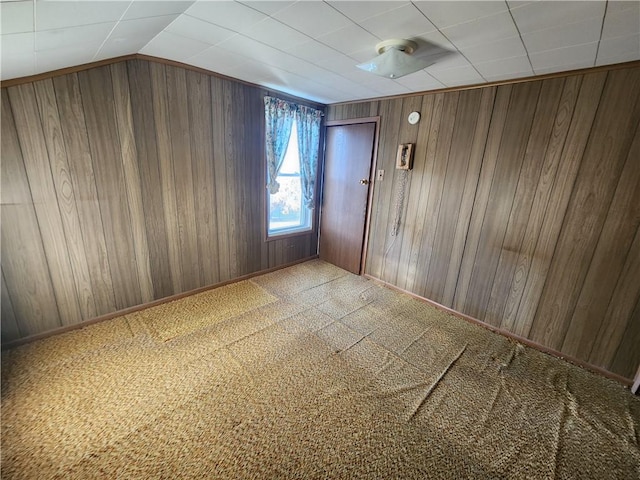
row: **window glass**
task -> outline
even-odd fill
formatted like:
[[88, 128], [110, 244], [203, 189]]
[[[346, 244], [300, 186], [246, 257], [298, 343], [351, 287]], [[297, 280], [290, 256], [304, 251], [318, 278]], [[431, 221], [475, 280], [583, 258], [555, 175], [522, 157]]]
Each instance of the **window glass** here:
[[277, 193], [271, 195], [267, 190], [268, 204], [268, 236], [274, 236], [311, 230], [311, 210], [304, 205], [303, 199], [300, 161], [298, 150], [298, 140], [296, 122], [294, 121], [285, 157], [276, 180], [280, 186]]

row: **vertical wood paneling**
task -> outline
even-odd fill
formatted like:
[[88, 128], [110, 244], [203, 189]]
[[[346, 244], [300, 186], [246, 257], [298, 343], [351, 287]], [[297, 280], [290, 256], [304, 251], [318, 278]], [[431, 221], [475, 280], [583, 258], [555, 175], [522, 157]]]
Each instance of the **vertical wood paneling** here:
[[152, 95], [149, 62], [135, 60], [128, 63], [128, 69], [133, 119], [143, 204], [144, 208], [144, 224], [146, 232], [151, 274], [153, 281], [155, 298], [160, 298], [168, 296], [174, 291], [170, 266], [167, 232], [164, 213], [163, 190], [158, 186], [162, 185], [156, 138], [156, 128]]
[[[383, 273], [386, 277], [397, 279], [398, 275], [398, 271], [405, 241], [404, 236], [404, 231], [412, 229], [408, 225], [415, 223], [415, 209], [410, 208], [411, 198], [409, 194], [412, 180], [412, 176], [405, 172], [398, 171], [394, 168], [394, 188], [392, 201], [390, 205], [389, 219], [395, 219], [396, 213], [396, 204], [400, 186], [399, 183], [401, 175], [407, 175], [406, 186], [406, 192], [401, 207], [399, 223], [407, 226], [407, 228], [400, 228], [395, 237], [391, 237], [389, 244], [386, 248], [388, 261], [384, 266], [385, 269]], [[421, 97], [408, 97], [403, 100], [402, 107], [400, 128], [398, 134], [398, 144], [412, 143], [415, 144], [418, 136], [419, 126], [409, 124], [406, 119], [410, 113], [417, 110], [421, 107], [422, 101]], [[363, 114], [367, 110], [360, 108], [359, 113]]]
[[[248, 252], [247, 273], [267, 268], [268, 264], [268, 256], [265, 242], [263, 242], [263, 228], [265, 207], [263, 194], [265, 190], [264, 170], [255, 166], [260, 165], [265, 151], [263, 94], [257, 89], [246, 90], [244, 115], [254, 119], [252, 122], [243, 122], [245, 138], [252, 138], [252, 142], [244, 142], [246, 159], [246, 173], [244, 181], [248, 195], [247, 205], [248, 213]], [[312, 233], [299, 237], [299, 248], [293, 252], [294, 256], [291, 261], [305, 256], [305, 252], [310, 252], [310, 239], [313, 237], [317, 239], [317, 234]], [[322, 136], [319, 143], [323, 144]]]
[[[2, 140], [1, 211], [2, 222], [0, 226], [2, 247], [1, 260], [4, 286], [11, 300], [12, 311], [16, 319], [20, 333], [26, 335], [52, 329], [61, 326], [61, 321], [44, 250], [17, 133], [15, 128], [7, 91], [3, 89], [2, 94], [1, 128]], [[4, 325], [4, 305], [2, 321]]]
[[135, 262], [141, 294], [142, 302], [150, 302], [154, 297], [154, 291], [149, 260], [149, 252], [144, 221], [144, 213], [136, 146], [134, 138], [133, 122], [126, 66], [123, 62], [111, 66], [111, 74], [113, 85], [116, 122], [121, 147], [125, 184], [130, 215], [135, 255]]
[[32, 84], [28, 84], [9, 88], [9, 96], [22, 151], [24, 164], [30, 187], [37, 184], [38, 188], [30, 188], [47, 261], [60, 314], [60, 319], [63, 325], [78, 323], [82, 318], [68, 250], [54, 183], [52, 176], [50, 162], [36, 100], [35, 92]]
[[165, 73], [166, 69], [165, 65], [151, 63], [150, 67], [152, 92], [152, 100], [156, 130], [157, 151], [159, 166], [166, 231], [168, 244], [168, 253], [172, 284], [174, 293], [184, 291], [180, 248], [181, 248], [177, 205], [176, 182], [174, 176], [174, 171], [172, 158], [171, 133], [169, 118], [167, 91], [168, 90]]
[[484, 320], [501, 250], [506, 232], [508, 218], [513, 207], [514, 196], [524, 157], [526, 146], [534, 116], [540, 90], [540, 82], [515, 85], [513, 89], [509, 109], [506, 120], [486, 209], [467, 296], [465, 300], [466, 310], [471, 316]]
[[608, 211], [604, 225], [594, 253], [562, 346], [562, 351], [573, 356], [584, 358], [590, 355], [601, 321], [605, 314], [609, 305], [625, 263], [629, 256], [629, 252], [640, 222], [640, 128], [638, 128], [624, 167], [618, 181], [614, 196]]
[[233, 232], [230, 227], [229, 218], [229, 206], [227, 202], [227, 189], [229, 184], [227, 180], [226, 160], [227, 156], [226, 147], [226, 123], [224, 91], [223, 87], [226, 81], [216, 77], [211, 77], [211, 84], [212, 111], [213, 123], [214, 165], [215, 194], [217, 209], [218, 230], [217, 231], [219, 255], [218, 260], [219, 264], [220, 280], [223, 281], [232, 278], [230, 258], [231, 254], [231, 246], [228, 239], [232, 236]]
[[2, 271], [0, 304], [1, 310], [1, 326], [0, 328], [2, 341], [5, 342], [11, 341], [21, 337], [20, 330], [9, 294], [7, 288], [3, 272]]
[[436, 237], [436, 227], [442, 204], [447, 169], [449, 164], [449, 155], [451, 148], [460, 93], [453, 91], [454, 95], [444, 95], [442, 115], [439, 124], [437, 137], [431, 145], [435, 145], [434, 151], [428, 149], [428, 153], [433, 151], [433, 156], [427, 157], [427, 161], [433, 162], [429, 192], [426, 207], [425, 223], [423, 229], [422, 243], [418, 259], [418, 267], [422, 274], [418, 280], [416, 288], [423, 293], [431, 287], [433, 280], [428, 274], [435, 247]]
[[522, 319], [518, 322], [517, 313], [523, 294], [527, 277], [533, 262], [539, 259], [533, 255], [542, 226], [556, 176], [567, 136], [582, 80], [581, 76], [576, 76], [565, 79], [562, 97], [553, 124], [554, 126], [546, 152], [529, 217], [527, 221], [524, 237], [516, 263], [510, 287], [505, 299], [505, 307], [501, 322], [501, 327], [509, 331], [515, 331], [516, 325], [523, 325]]
[[453, 303], [453, 308], [462, 312], [465, 308], [465, 300], [468, 292], [481, 233], [493, 177], [496, 167], [496, 162], [501, 141], [512, 90], [512, 86], [508, 85], [497, 90], [488, 136], [476, 191], [473, 201], [472, 212], [467, 233], [467, 238], [460, 267]]
[[79, 220], [90, 277], [93, 296], [97, 315], [101, 315], [115, 310], [116, 306], [102, 218], [97, 192], [78, 79], [76, 74], [54, 78], [54, 86], [70, 171], [78, 210]]
[[506, 302], [508, 298], [511, 283], [517, 263], [525, 232], [531, 212], [533, 199], [540, 176], [543, 163], [538, 158], [544, 158], [554, 123], [548, 119], [555, 118], [564, 84], [564, 79], [554, 79], [543, 82], [531, 129], [531, 133], [526, 143], [526, 150], [516, 188], [503, 243], [499, 256], [498, 265], [484, 319], [485, 322], [498, 326], [503, 318]]
[[570, 127], [566, 139], [555, 181], [542, 225], [538, 232], [538, 237], [531, 264], [516, 316], [517, 320], [514, 326], [514, 332], [528, 338], [531, 329], [558, 238], [576, 176], [579, 170], [586, 144], [590, 134], [607, 73], [584, 76]]
[[53, 83], [50, 79], [34, 83], [34, 87], [42, 125], [46, 147], [49, 155], [52, 176], [54, 184], [68, 252], [82, 318], [91, 318], [96, 316], [96, 309], [92, 291], [90, 277], [80, 228], [75, 196], [70, 173], [70, 168], [67, 161], [68, 155], [65, 148], [55, 94], [53, 87]]
[[135, 60], [2, 90], [2, 311], [2, 342], [42, 332], [152, 300], [215, 283], [257, 270], [308, 257], [316, 253], [316, 232], [271, 242], [263, 241], [264, 90], [182, 69], [139, 60]]
[[369, 235], [368, 251], [377, 253], [367, 260], [366, 272], [375, 276], [380, 276], [384, 267], [385, 256], [382, 254], [390, 234], [391, 223], [394, 218], [389, 219], [389, 211], [394, 201], [392, 197], [395, 183], [395, 158], [402, 105], [401, 101], [380, 101], [381, 129], [388, 133], [388, 141], [379, 145], [378, 167], [385, 170], [385, 180], [377, 183], [373, 200], [372, 210], [380, 213], [371, 218], [372, 225], [370, 232], [376, 232], [376, 235]]
[[187, 88], [191, 101], [188, 102], [193, 176], [195, 199], [195, 217], [198, 221], [196, 226], [200, 267], [200, 277], [203, 284], [212, 284], [218, 282], [220, 278], [218, 262], [217, 212], [215, 198], [215, 180], [212, 135], [211, 93], [209, 79], [207, 75], [191, 72], [186, 72]]
[[459, 216], [466, 175], [470, 160], [474, 138], [473, 133], [477, 122], [482, 92], [478, 90], [471, 90], [460, 93], [451, 144], [448, 154], [447, 170], [444, 176], [443, 191], [435, 229], [433, 249], [427, 272], [428, 284], [424, 291], [424, 295], [437, 301], [442, 302], [448, 270], [457, 224], [455, 220]]
[[[638, 279], [640, 275], [640, 228], [638, 228], [634, 240], [628, 253], [627, 258], [603, 319], [599, 319], [600, 324], [598, 331], [593, 340], [594, 344], [590, 353], [589, 362], [598, 365], [610, 365], [615, 359], [619, 345], [626, 340], [626, 331], [631, 322], [638, 322], [638, 305], [640, 301], [640, 283]], [[633, 368], [634, 363], [630, 362], [630, 367]], [[631, 375], [635, 374], [632, 370]], [[637, 351], [637, 342], [635, 346]]]
[[191, 290], [201, 285], [197, 235], [195, 220], [194, 189], [191, 152], [186, 77], [185, 69], [167, 66], [166, 70], [167, 90], [168, 94], [170, 134], [172, 153], [173, 175], [175, 186], [177, 223], [182, 271], [182, 285], [184, 290]]
[[105, 230], [105, 238], [117, 309], [141, 303], [141, 293], [135, 261], [132, 228], [122, 163], [122, 153], [118, 135], [114, 109], [113, 90], [109, 66], [78, 73], [85, 114], [85, 118], [100, 208], [103, 220], [108, 226]]
[[469, 162], [466, 174], [464, 190], [457, 221], [445, 286], [441, 302], [447, 305], [452, 305], [458, 281], [458, 274], [460, 270], [472, 212], [474, 198], [475, 198], [482, 161], [487, 142], [487, 137], [491, 119], [496, 92], [495, 88], [484, 89], [476, 123], [476, 128], [473, 134], [473, 143], [471, 147]]
[[637, 348], [640, 343], [640, 299], [639, 299], [634, 310], [629, 319], [627, 326], [616, 351], [613, 359], [610, 364], [610, 369], [615, 372], [618, 372], [628, 378], [633, 378], [637, 369], [637, 365], [640, 365], [640, 349]]
[[422, 119], [417, 125], [418, 130], [415, 145], [413, 170], [410, 176], [411, 183], [420, 187], [408, 188], [405, 218], [405, 229], [408, 230], [404, 236], [398, 264], [397, 284], [402, 288], [409, 289], [408, 285], [412, 286], [416, 275], [419, 245], [422, 235], [422, 227], [424, 223], [424, 209], [420, 207], [422, 203], [424, 188], [428, 183], [428, 176], [433, 164], [426, 161], [426, 150], [435, 107], [434, 102], [435, 96], [424, 96], [420, 107], [418, 111], [422, 112]]
[[[231, 244], [231, 254], [230, 269], [232, 278], [242, 275], [246, 268], [247, 246], [247, 199], [248, 194], [245, 184], [239, 180], [244, 178], [246, 172], [245, 161], [245, 148], [243, 142], [236, 142], [236, 138], [242, 138], [244, 131], [242, 119], [239, 113], [245, 110], [244, 96], [239, 94], [240, 85], [230, 82], [225, 82], [224, 88], [224, 106], [227, 123], [225, 142], [227, 179], [232, 188], [227, 190], [227, 202], [230, 207], [227, 218], [230, 236], [235, 239]], [[237, 194], [238, 202], [234, 201]]]
[[[366, 271], [373, 276], [564, 353], [631, 378], [640, 362], [637, 346], [640, 336], [640, 238], [640, 166], [637, 139], [640, 120], [640, 68], [630, 68], [460, 92], [422, 95], [422, 112], [404, 222], [398, 236], [403, 242], [399, 249], [388, 238], [392, 220], [393, 189], [386, 179], [375, 187]], [[397, 113], [407, 99], [370, 102], [368, 108], [382, 116], [378, 164], [392, 169], [396, 145], [401, 142], [402, 122]], [[367, 110], [364, 103], [329, 107], [329, 118], [348, 119]]]
[[[533, 340], [556, 349], [561, 349], [572, 315], [608, 211], [621, 172], [640, 118], [640, 109], [637, 104], [640, 91], [640, 69], [613, 71], [609, 73], [589, 141], [586, 148], [561, 232], [530, 335]], [[623, 91], [628, 91], [624, 96], [619, 94]]]

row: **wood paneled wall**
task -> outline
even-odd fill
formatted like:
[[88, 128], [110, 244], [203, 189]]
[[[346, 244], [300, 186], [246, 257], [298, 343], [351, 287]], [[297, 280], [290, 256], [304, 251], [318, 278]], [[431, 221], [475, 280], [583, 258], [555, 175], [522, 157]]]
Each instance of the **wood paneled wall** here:
[[2, 342], [74, 324], [111, 312], [315, 255], [318, 238], [313, 234], [263, 242], [264, 146], [263, 90], [184, 69], [143, 60], [134, 60], [2, 89], [2, 184], [1, 188], [2, 282]]
[[[640, 361], [640, 71], [638, 67], [476, 89], [329, 107], [328, 119], [335, 120], [381, 115], [378, 168], [386, 170], [384, 181], [375, 184], [366, 273], [480, 320], [631, 379]], [[406, 191], [399, 234], [390, 235], [399, 180], [393, 164], [398, 143], [416, 142], [414, 165]], [[423, 113], [419, 125], [411, 126], [405, 119], [414, 109]]]

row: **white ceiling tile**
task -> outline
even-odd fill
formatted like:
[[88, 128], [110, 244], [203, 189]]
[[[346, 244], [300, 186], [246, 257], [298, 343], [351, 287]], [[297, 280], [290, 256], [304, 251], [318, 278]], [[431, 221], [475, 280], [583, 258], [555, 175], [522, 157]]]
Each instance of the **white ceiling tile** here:
[[395, 80], [398, 83], [408, 88], [413, 91], [423, 91], [444, 88], [443, 84], [423, 70], [419, 71]]
[[372, 59], [378, 55], [372, 52], [371, 48], [368, 47], [364, 49], [357, 52], [353, 52], [348, 55], [358, 63], [363, 63], [368, 61]]
[[115, 22], [77, 26], [36, 32], [36, 51], [49, 51], [50, 56], [52, 50], [74, 46], [81, 48], [92, 49], [92, 56], [99, 46], [105, 41], [116, 24]]
[[55, 49], [55, 55], [51, 54], [50, 50], [36, 52], [36, 67], [38, 72], [46, 72], [68, 67], [81, 65], [92, 62], [95, 51], [87, 47], [87, 45], [73, 45]]
[[316, 37], [326, 33], [334, 31], [352, 24], [350, 20], [330, 6], [323, 2], [318, 2], [304, 1], [298, 2], [272, 16], [279, 21], [311, 37]]
[[414, 3], [428, 18], [437, 28], [444, 28], [462, 23], [476, 20], [480, 18], [502, 12], [507, 10], [507, 6], [504, 2], [498, 1], [418, 1]]
[[522, 78], [533, 76], [531, 69], [521, 72], [515, 72], [507, 74], [493, 75], [485, 76], [485, 78], [488, 82], [492, 82]]
[[0, 35], [1, 57], [8, 56], [16, 57], [22, 55], [29, 55], [35, 51], [35, 32], [30, 32], [28, 33], [20, 33], [4, 35]]
[[257, 1], [241, 1], [239, 2], [249, 7], [259, 11], [269, 16], [271, 16], [280, 11], [297, 2], [294, 1], [273, 1], [259, 0]]
[[217, 45], [218, 48], [246, 59], [265, 63], [268, 59], [272, 63], [288, 56], [288, 54], [272, 47], [264, 44], [256, 40], [238, 34], [233, 37]]
[[210, 45], [205, 43], [168, 32], [163, 31], [151, 40], [146, 46], [141, 49], [140, 53], [147, 55], [179, 61], [184, 61], [188, 58], [197, 54], [207, 49]]
[[168, 25], [177, 18], [177, 14], [154, 17], [142, 18], [122, 21], [118, 23], [109, 36], [109, 41], [124, 39], [130, 40], [139, 39], [146, 40], [147, 42], [164, 29]]
[[[457, 51], [456, 47], [441, 33], [438, 31], [428, 33], [424, 33], [417, 36], [413, 36], [412, 40], [417, 42], [419, 46], [418, 49], [424, 47], [423, 41], [427, 42], [428, 44], [438, 46], [449, 51]], [[416, 52], [420, 55], [421, 53], [420, 51]]]
[[205, 68], [214, 72], [221, 72], [240, 65], [247, 62], [247, 59], [225, 49], [213, 46], [196, 55], [189, 58], [187, 63], [203, 68]]
[[4, 2], [0, 4], [0, 32], [4, 35], [8, 34], [30, 32], [34, 31], [33, 2], [29, 1], [27, 2]]
[[357, 25], [352, 25], [328, 34], [318, 37], [317, 40], [324, 44], [329, 46], [343, 53], [348, 54], [362, 50], [366, 48], [371, 48], [372, 55], [376, 55], [375, 46], [381, 40]]
[[583, 62], [577, 63], [568, 64], [561, 66], [550, 67], [546, 68], [542, 68], [536, 71], [537, 75], [551, 74], [549, 73], [563, 72], [581, 69], [586, 68], [593, 67], [593, 62]]
[[607, 65], [627, 62], [632, 61], [640, 60], [636, 52], [630, 52], [626, 53], [620, 53], [613, 56], [608, 57], [598, 56], [596, 63], [596, 65]]
[[390, 1], [341, 1], [333, 1], [327, 2], [333, 7], [354, 21], [359, 22], [370, 17], [398, 8], [410, 2]]
[[267, 18], [266, 15], [240, 3], [229, 1], [206, 1], [200, 0], [195, 3], [185, 12], [189, 15], [215, 24], [231, 30], [239, 32], [249, 29], [257, 23]]
[[239, 35], [232, 39], [217, 46], [220, 48], [260, 63], [278, 68], [280, 70], [292, 73], [299, 72], [300, 76], [314, 80], [318, 76], [322, 76], [328, 72], [324, 69], [318, 66], [271, 47]]
[[605, 58], [623, 54], [635, 54], [636, 59], [640, 59], [640, 33], [632, 35], [621, 37], [612, 38], [601, 40], [598, 51], [598, 58]]
[[607, 8], [607, 15], [631, 10], [640, 14], [640, 3], [636, 0], [613, 0], [608, 3]]
[[356, 68], [356, 61], [352, 58], [346, 55], [340, 55], [340, 56], [331, 58], [331, 59], [320, 61], [317, 63], [318, 65], [329, 69], [333, 71], [348, 71], [354, 68], [356, 71], [363, 72]]
[[274, 67], [268, 67], [271, 75], [278, 79], [273, 82], [263, 82], [267, 87], [276, 89], [295, 96], [299, 96], [324, 103], [328, 103], [332, 97], [338, 93], [335, 88], [325, 86], [309, 80], [298, 75], [280, 70]]
[[136, 54], [144, 45], [142, 42], [134, 40], [126, 40], [119, 42], [107, 42], [98, 50], [92, 58], [92, 61], [97, 61], [107, 59], [111, 59], [122, 56]]
[[32, 53], [15, 56], [3, 55], [0, 56], [0, 78], [4, 80], [37, 74], [35, 56], [35, 52], [30, 52]]
[[279, 83], [283, 81], [282, 78], [277, 69], [265, 64], [259, 62], [253, 61], [251, 62], [247, 62], [227, 70], [227, 74], [233, 77], [253, 83], [275, 83]]
[[539, 2], [534, 2], [512, 10], [512, 14], [517, 24], [521, 34], [529, 33], [538, 30], [551, 28], [573, 23], [592, 18], [603, 18], [606, 1], [541, 1]]
[[188, 9], [194, 2], [193, 0], [189, 1], [177, 1], [161, 0], [157, 1], [143, 0], [134, 0], [131, 4], [124, 15], [122, 19], [127, 20], [149, 17], [179, 14]]
[[486, 62], [503, 58], [516, 57], [526, 55], [526, 51], [519, 36], [511, 38], [503, 39], [479, 45], [471, 45], [460, 49], [461, 53], [472, 63]]
[[492, 42], [498, 40], [518, 36], [518, 32], [508, 11], [481, 18], [480, 19], [446, 28], [441, 32], [455, 45], [459, 48]]
[[474, 63], [475, 68], [479, 71], [482, 76], [486, 78], [490, 76], [500, 76], [518, 73], [526, 73], [529, 75], [534, 75], [527, 55], [516, 57], [503, 59], [480, 63]]
[[309, 37], [271, 18], [266, 19], [254, 25], [252, 28], [245, 31], [244, 35], [274, 47], [279, 48], [284, 48], [296, 44], [304, 43], [308, 41]]
[[387, 83], [379, 86], [375, 89], [385, 96], [392, 95], [400, 95], [408, 93], [411, 93], [411, 90], [407, 87], [396, 82], [392, 80], [388, 79]]
[[309, 61], [316, 62], [333, 58], [342, 54], [334, 49], [323, 44], [315, 40], [309, 40], [308, 42], [291, 45], [290, 48], [283, 48], [283, 50], [292, 55]]
[[464, 56], [458, 53], [454, 52], [452, 54], [443, 58], [438, 60], [435, 65], [428, 67], [429, 71], [440, 70], [445, 70], [453, 68], [468, 67], [471, 65]]
[[115, 57], [128, 54], [136, 53], [177, 17], [177, 14], [156, 17], [140, 18], [118, 22], [109, 36], [95, 56], [95, 60]]
[[508, 5], [511, 10], [533, 3], [541, 0], [507, 0]]
[[36, 7], [36, 26], [37, 30], [42, 30], [57, 29], [74, 26], [105, 23], [118, 21], [126, 10], [131, 1], [123, 1], [115, 0], [113, 1], [90, 1], [86, 2], [72, 1], [61, 2], [57, 1], [38, 1]]
[[595, 64], [596, 53], [598, 46], [598, 42], [588, 44], [580, 45], [533, 53], [529, 55], [535, 72], [538, 73], [540, 69], [546, 69], [552, 67], [586, 63]]
[[[640, 0], [633, 2], [616, 2], [610, 3], [606, 13], [602, 34], [602, 39], [631, 35], [640, 33]], [[613, 5], [619, 3], [632, 4], [623, 9], [614, 9]]]
[[214, 45], [235, 35], [235, 32], [199, 19], [186, 15], [180, 15], [164, 30], [179, 35], [190, 38], [212, 45]]
[[415, 35], [431, 32], [437, 30], [432, 24], [414, 5], [410, 4], [361, 21], [360, 25], [366, 30], [382, 40], [393, 38], [409, 38]]
[[425, 70], [438, 81], [447, 86], [466, 84], [475, 84], [484, 83], [485, 81], [472, 66], [468, 65], [467, 66], [438, 70], [434, 70], [433, 67], [429, 67]]
[[602, 24], [601, 18], [593, 18], [574, 23], [536, 31], [522, 35], [523, 40], [529, 53], [544, 51], [553, 49], [559, 46], [565, 46], [578, 45], [599, 41]]

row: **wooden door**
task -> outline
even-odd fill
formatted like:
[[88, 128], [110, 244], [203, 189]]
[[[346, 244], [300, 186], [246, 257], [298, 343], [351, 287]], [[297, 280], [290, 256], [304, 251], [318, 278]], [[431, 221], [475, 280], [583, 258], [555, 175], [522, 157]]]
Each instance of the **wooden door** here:
[[319, 254], [321, 259], [357, 274], [361, 273], [364, 239], [374, 146], [376, 123], [363, 123], [346, 125], [328, 126], [327, 130], [323, 190], [323, 200], [321, 212]]

